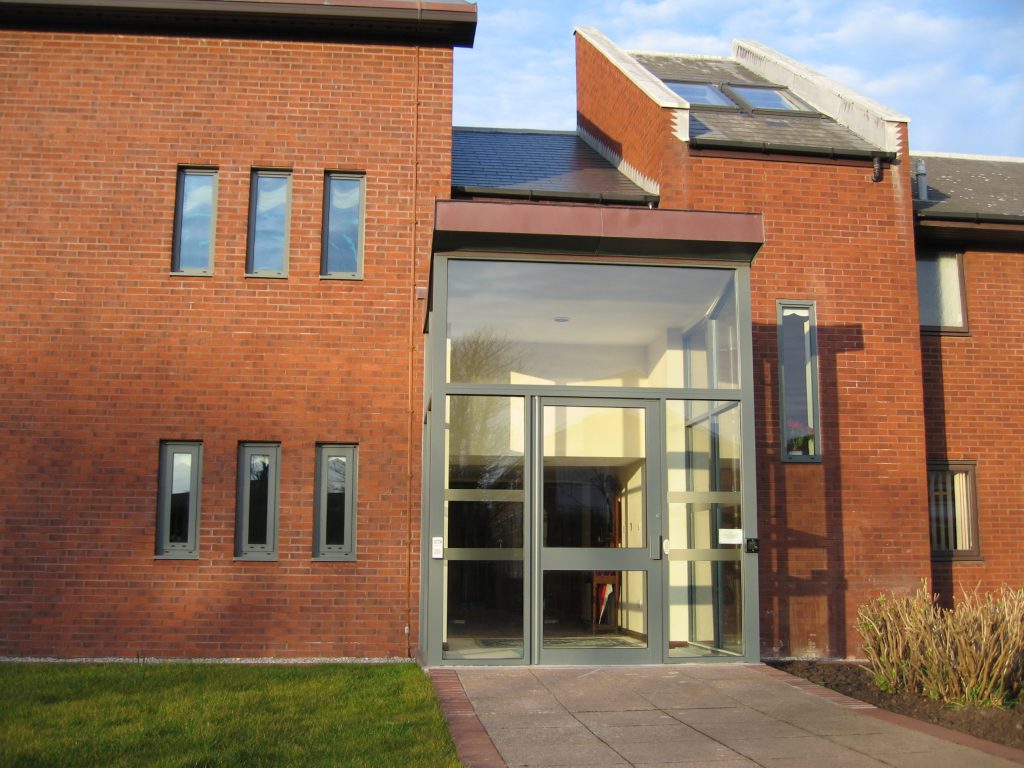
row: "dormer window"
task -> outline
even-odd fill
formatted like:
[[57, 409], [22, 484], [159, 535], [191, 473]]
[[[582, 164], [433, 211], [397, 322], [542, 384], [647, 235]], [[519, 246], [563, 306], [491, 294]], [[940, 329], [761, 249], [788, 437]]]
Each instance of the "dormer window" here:
[[748, 106], [752, 109], [795, 111], [805, 112], [814, 110], [791, 94], [783, 89], [772, 87], [741, 85], [729, 85], [729, 91], [737, 96]]
[[738, 106], [726, 96], [717, 86], [706, 83], [678, 82], [666, 82], [667, 86], [675, 93], [694, 106], [717, 106], [734, 108]]

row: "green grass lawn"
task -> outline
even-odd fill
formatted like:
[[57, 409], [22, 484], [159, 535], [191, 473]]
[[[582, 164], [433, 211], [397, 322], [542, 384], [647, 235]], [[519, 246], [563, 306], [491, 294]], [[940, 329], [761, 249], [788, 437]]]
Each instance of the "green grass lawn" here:
[[460, 764], [428, 678], [417, 666], [409, 664], [361, 665], [53, 664], [0, 664], [0, 766], [11, 768], [26, 766], [189, 766], [402, 766], [456, 767]]

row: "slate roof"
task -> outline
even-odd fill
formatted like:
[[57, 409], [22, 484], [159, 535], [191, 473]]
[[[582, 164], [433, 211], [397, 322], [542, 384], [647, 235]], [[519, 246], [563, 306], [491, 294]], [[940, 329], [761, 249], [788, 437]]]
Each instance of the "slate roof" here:
[[[885, 153], [879, 148], [828, 117], [817, 112], [746, 110], [690, 105], [690, 140], [695, 149], [704, 146], [758, 151], [845, 157], [868, 157]], [[634, 59], [662, 81], [677, 81], [740, 85], [771, 85], [787, 90], [765, 79], [734, 60], [648, 53], [631, 53]]]
[[925, 160], [927, 172], [928, 200], [914, 200], [914, 208], [920, 217], [929, 218], [983, 221], [1003, 221], [1024, 223], [1024, 158], [1009, 158], [919, 153], [911, 154], [910, 173], [914, 176], [917, 158]]
[[540, 199], [643, 204], [657, 201], [657, 196], [650, 194], [632, 182], [573, 132], [457, 127], [453, 129], [452, 166], [452, 194]]

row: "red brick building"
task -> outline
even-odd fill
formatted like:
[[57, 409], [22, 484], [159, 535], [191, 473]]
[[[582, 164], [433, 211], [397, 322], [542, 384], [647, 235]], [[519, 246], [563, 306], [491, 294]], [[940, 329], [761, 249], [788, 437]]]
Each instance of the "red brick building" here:
[[3, 208], [0, 260], [6, 295], [0, 363], [6, 400], [0, 583], [0, 654], [23, 656], [413, 656], [439, 663], [649, 663], [787, 655], [857, 656], [856, 607], [879, 591], [913, 589], [926, 578], [949, 599], [957, 586], [1021, 586], [1021, 559], [1013, 544], [1023, 422], [1011, 416], [1023, 363], [1013, 330], [1021, 313], [1019, 262], [1024, 248], [1024, 162], [910, 155], [907, 119], [756, 43], [737, 42], [731, 58], [628, 54], [595, 30], [577, 31], [578, 132], [451, 129], [451, 47], [472, 44], [477, 8], [460, 1], [342, 0], [327, 4], [204, 1], [91, 6], [26, 0], [0, 4]]

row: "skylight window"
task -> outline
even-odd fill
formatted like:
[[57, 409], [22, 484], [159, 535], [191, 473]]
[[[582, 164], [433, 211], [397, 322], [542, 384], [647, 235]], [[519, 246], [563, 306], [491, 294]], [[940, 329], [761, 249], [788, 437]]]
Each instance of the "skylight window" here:
[[674, 92], [692, 105], [705, 106], [722, 106], [736, 108], [735, 104], [714, 85], [703, 83], [667, 82], [666, 85]]
[[728, 88], [753, 109], [762, 109], [796, 111], [812, 111], [807, 105], [781, 89], [769, 87], [732, 85]]

